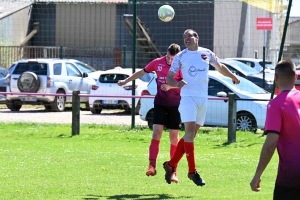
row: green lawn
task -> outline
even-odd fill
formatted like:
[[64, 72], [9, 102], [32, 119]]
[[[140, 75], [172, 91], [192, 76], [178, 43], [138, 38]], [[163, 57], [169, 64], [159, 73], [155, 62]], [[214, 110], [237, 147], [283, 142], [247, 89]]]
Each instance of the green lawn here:
[[198, 187], [187, 178], [187, 163], [184, 156], [179, 165], [179, 183], [170, 185], [165, 182], [162, 163], [169, 159], [169, 145], [168, 132], [164, 133], [161, 143], [158, 164], [158, 174], [154, 177], [147, 177], [145, 173], [148, 163], [148, 149], [152, 131], [143, 127], [132, 128], [121, 126], [81, 125], [81, 132], [79, 136], [70, 137], [71, 133], [71, 125], [19, 123], [0, 123], [0, 167], [1, 180], [0, 199], [82, 199], [203, 199], [260, 200], [272, 199], [273, 190], [277, 167], [278, 155], [274, 157], [262, 178], [262, 192], [256, 193], [251, 191], [249, 184], [254, 173], [261, 147], [265, 139], [260, 133], [254, 134], [247, 132], [237, 132], [237, 143], [227, 144], [227, 130], [215, 128], [202, 128], [197, 135], [195, 142], [198, 170], [207, 183], [205, 187]]

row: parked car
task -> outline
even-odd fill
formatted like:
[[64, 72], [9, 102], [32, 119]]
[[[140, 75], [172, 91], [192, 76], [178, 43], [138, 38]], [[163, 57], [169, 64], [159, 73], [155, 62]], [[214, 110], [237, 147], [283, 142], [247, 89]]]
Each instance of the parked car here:
[[[231, 59], [239, 61], [249, 66], [254, 69], [258, 72], [262, 72], [263, 70], [263, 59], [247, 58], [225, 58], [227, 59]], [[270, 60], [265, 60], [265, 72], [273, 73], [274, 74], [275, 67]]]
[[[24, 104], [30, 104], [32, 105], [41, 104], [45, 106], [46, 110], [51, 111], [61, 112], [65, 110], [65, 104], [72, 103], [72, 96], [44, 96], [45, 93], [54, 94], [72, 94], [74, 90], [79, 90], [81, 94], [90, 94], [91, 86], [95, 84], [95, 79], [88, 77], [88, 74], [96, 70], [87, 64], [77, 60], [69, 59], [47, 58], [49, 59], [26, 59], [15, 62], [10, 69], [11, 73], [8, 78], [9, 92], [21, 93], [21, 94], [8, 94], [6, 104], [11, 111], [19, 111]], [[80, 97], [80, 102], [85, 103], [88, 107], [88, 97]], [[37, 95], [27, 95], [22, 93], [34, 93]]]
[[[233, 84], [231, 79], [222, 75], [216, 71], [209, 71], [208, 96], [209, 97], [206, 117], [204, 125], [209, 126], [228, 127], [228, 100], [222, 100], [223, 97], [227, 97], [229, 93], [235, 93], [238, 99], [247, 99], [245, 100], [237, 100], [237, 110], [236, 117], [237, 129], [245, 131], [248, 130], [255, 132], [259, 129], [263, 129], [265, 124], [266, 112], [267, 104], [270, 100], [271, 94], [244, 78], [240, 77], [240, 84], [237, 85]], [[149, 128], [152, 128], [153, 122], [153, 118], [154, 98], [141, 98], [140, 119], [147, 121]], [[155, 96], [156, 92], [156, 82], [154, 77], [149, 83], [146, 91], [143, 92], [144, 95], [150, 95]]]
[[[0, 67], [0, 92], [5, 92], [7, 91], [8, 83], [8, 73], [9, 73], [7, 69], [5, 68]], [[6, 95], [4, 94], [0, 94], [0, 101], [5, 101], [6, 99]]]
[[[103, 109], [124, 109], [127, 111], [131, 111], [132, 105], [132, 98], [125, 96], [132, 96], [132, 82], [128, 82], [125, 86], [120, 86], [116, 83], [120, 80], [123, 80], [132, 75], [132, 68], [127, 68], [115, 67], [114, 69], [108, 70], [101, 72], [96, 84], [92, 86], [91, 95], [98, 95], [100, 96], [95, 96], [89, 97], [89, 101], [90, 111], [94, 114], [100, 114]], [[148, 83], [151, 79], [153, 77], [153, 73], [147, 73], [140, 78], [135, 80], [135, 95], [141, 96], [142, 91], [146, 89]], [[140, 109], [140, 98], [135, 98], [135, 109], [137, 115]], [[99, 95], [110, 95], [112, 97], [104, 97]], [[136, 71], [143, 70], [138, 68]]]
[[[237, 75], [247, 79], [262, 88], [270, 92], [273, 90], [274, 74], [270, 73], [266, 73], [265, 75], [265, 79], [263, 79], [263, 74], [261, 73], [259, 73], [255, 70], [251, 68], [245, 64], [238, 61], [233, 60], [229, 59], [220, 59], [220, 62], [228, 67], [229, 70]], [[210, 70], [217, 70], [212, 66], [210, 65]]]

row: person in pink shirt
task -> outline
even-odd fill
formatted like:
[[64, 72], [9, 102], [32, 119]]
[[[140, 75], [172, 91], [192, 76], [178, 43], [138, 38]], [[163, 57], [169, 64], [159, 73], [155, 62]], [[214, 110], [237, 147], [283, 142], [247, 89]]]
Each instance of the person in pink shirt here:
[[[149, 162], [148, 169], [146, 172], [146, 176], [155, 176], [157, 172], [156, 171], [156, 162], [159, 151], [159, 147], [160, 141], [165, 124], [169, 128], [170, 146], [170, 157], [172, 157], [176, 149], [178, 141], [178, 135], [180, 127], [181, 120], [180, 115], [178, 108], [180, 100], [180, 88], [174, 87], [169, 86], [166, 82], [166, 77], [175, 56], [181, 50], [179, 45], [174, 43], [169, 46], [167, 51], [167, 55], [153, 60], [142, 70], [136, 72], [129, 77], [124, 80], [120, 80], [118, 83], [119, 87], [131, 81], [143, 76], [146, 73], [155, 72], [157, 75], [156, 83], [157, 81], [157, 93], [154, 100], [154, 107], [153, 130], [152, 139], [149, 148]], [[176, 78], [179, 82], [182, 78], [182, 74], [180, 72], [176, 74]]]
[[300, 92], [294, 88], [294, 84], [297, 79], [296, 68], [294, 63], [289, 60], [282, 60], [275, 66], [275, 77], [276, 85], [279, 89], [280, 93], [273, 99], [269, 103], [267, 109], [267, 113], [264, 132], [267, 136], [261, 151], [259, 161], [253, 178], [250, 184], [252, 190], [257, 192], [261, 190], [260, 184], [262, 175], [273, 155], [276, 148], [279, 156], [279, 162], [277, 176], [273, 196], [274, 200], [300, 200]]

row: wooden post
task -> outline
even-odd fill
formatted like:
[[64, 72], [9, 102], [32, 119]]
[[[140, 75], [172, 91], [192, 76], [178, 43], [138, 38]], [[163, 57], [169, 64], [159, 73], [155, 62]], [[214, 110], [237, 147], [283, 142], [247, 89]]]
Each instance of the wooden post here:
[[80, 133], [80, 96], [79, 98], [80, 91], [78, 90], [74, 90], [72, 94], [72, 136], [81, 134]]
[[236, 110], [236, 95], [233, 93], [229, 93], [228, 98], [229, 96], [228, 113], [228, 143], [231, 143], [236, 142]]

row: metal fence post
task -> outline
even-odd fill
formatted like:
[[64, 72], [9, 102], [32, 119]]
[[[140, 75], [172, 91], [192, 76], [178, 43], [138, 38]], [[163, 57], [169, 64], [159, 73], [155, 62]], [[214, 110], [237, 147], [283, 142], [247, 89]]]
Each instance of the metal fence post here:
[[81, 134], [80, 133], [80, 96], [79, 98], [80, 91], [78, 90], [74, 90], [72, 94], [72, 136]]
[[236, 142], [236, 95], [233, 93], [229, 93], [228, 98], [229, 96], [228, 113], [228, 143], [231, 143]]
[[61, 44], [60, 49], [60, 53], [59, 56], [61, 60], [63, 57], [63, 46]]

